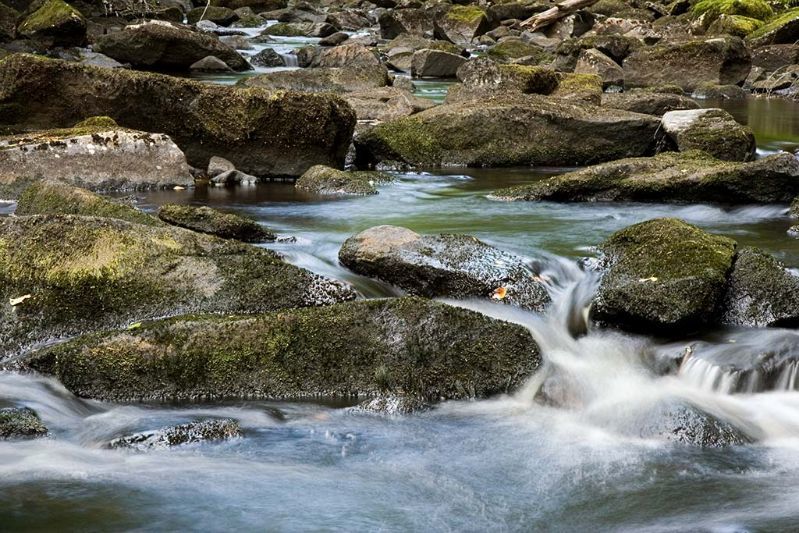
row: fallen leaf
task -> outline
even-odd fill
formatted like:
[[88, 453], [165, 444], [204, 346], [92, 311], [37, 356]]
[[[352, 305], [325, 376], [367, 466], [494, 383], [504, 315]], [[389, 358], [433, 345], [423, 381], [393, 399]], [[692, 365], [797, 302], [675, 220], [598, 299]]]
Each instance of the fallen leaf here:
[[142, 323], [141, 322], [137, 322], [132, 324], [127, 327], [127, 330], [133, 330], [138, 329], [142, 327]]
[[493, 293], [491, 297], [492, 299], [501, 300], [505, 298], [507, 294], [507, 289], [504, 287], [499, 287], [493, 291]]
[[654, 277], [639, 279], [639, 282], [655, 282], [659, 279], [658, 278], [653, 276]]
[[10, 305], [12, 306], [16, 306], [20, 304], [31, 297], [31, 294], [27, 294], [16, 298], [11, 298], [10, 301]]

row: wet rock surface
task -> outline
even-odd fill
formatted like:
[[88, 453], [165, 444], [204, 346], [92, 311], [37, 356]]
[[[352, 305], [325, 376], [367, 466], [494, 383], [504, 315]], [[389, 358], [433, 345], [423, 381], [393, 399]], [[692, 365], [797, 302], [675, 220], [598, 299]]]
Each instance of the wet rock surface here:
[[347, 172], [319, 165], [311, 168], [296, 181], [295, 187], [299, 190], [322, 195], [354, 195], [358, 196], [378, 194], [377, 185], [392, 182], [394, 178], [386, 173], [362, 171]]
[[180, 227], [226, 239], [233, 239], [245, 242], [270, 242], [276, 239], [275, 234], [254, 221], [232, 213], [227, 213], [205, 206], [201, 207], [172, 204], [160, 206], [158, 213], [159, 219], [171, 225]]
[[39, 438], [47, 435], [48, 431], [38, 416], [32, 409], [26, 408], [0, 408], [0, 441], [7, 440], [23, 440]]
[[112, 449], [129, 449], [137, 451], [148, 451], [173, 448], [186, 445], [229, 440], [240, 437], [243, 435], [238, 423], [229, 419], [194, 422], [136, 434], [115, 439], [109, 442], [107, 446]]

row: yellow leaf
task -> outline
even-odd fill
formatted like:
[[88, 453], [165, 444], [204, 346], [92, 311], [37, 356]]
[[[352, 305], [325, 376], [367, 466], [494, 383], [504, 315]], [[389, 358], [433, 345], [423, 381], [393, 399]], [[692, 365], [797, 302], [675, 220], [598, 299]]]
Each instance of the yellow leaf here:
[[11, 298], [10, 301], [10, 305], [12, 306], [16, 306], [20, 304], [26, 300], [32, 297], [31, 294], [27, 294], [16, 298]]

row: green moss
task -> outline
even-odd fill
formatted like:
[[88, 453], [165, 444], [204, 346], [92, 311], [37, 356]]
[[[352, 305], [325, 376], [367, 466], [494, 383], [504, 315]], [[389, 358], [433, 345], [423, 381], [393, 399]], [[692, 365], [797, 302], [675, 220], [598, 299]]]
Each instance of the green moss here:
[[778, 15], [768, 20], [766, 24], [749, 34], [749, 38], [754, 39], [766, 36], [768, 34], [779, 29], [784, 25], [799, 19], [799, 7]]
[[387, 393], [430, 401], [453, 398], [481, 397], [511, 390], [525, 379], [538, 365], [538, 351], [527, 330], [518, 326], [493, 320], [476, 313], [417, 298], [361, 301], [311, 310], [290, 310], [253, 317], [214, 317], [192, 316], [143, 324], [137, 330], [86, 336], [35, 354], [29, 361], [31, 368], [57, 376], [68, 389], [81, 396], [111, 399], [184, 399], [229, 397], [290, 398], [322, 396], [352, 398], [371, 397]]
[[82, 129], [83, 128], [118, 128], [119, 126], [115, 120], [107, 116], [97, 116], [93, 117], [90, 117], [75, 124], [74, 128]]
[[525, 42], [517, 38], [506, 38], [490, 48], [487, 53], [490, 58], [500, 62], [508, 62], [525, 57], [532, 57], [537, 64], [542, 64], [551, 62], [554, 57], [542, 48]]
[[477, 6], [469, 5], [454, 5], [447, 13], [446, 18], [451, 21], [472, 25], [480, 22], [481, 19], [485, 17], [485, 11]]
[[49, 181], [41, 181], [30, 186], [24, 190], [18, 201], [16, 212], [17, 216], [34, 215], [52, 215], [59, 214], [92, 216], [113, 218], [153, 226], [161, 225], [157, 219], [130, 206], [111, 201], [96, 194], [80, 188], [65, 184]]
[[282, 23], [280, 22], [266, 28], [261, 34], [288, 37], [300, 37], [305, 36], [306, 32], [299, 27], [291, 23]]
[[757, 20], [764, 21], [773, 16], [773, 10], [765, 0], [700, 0], [692, 7], [692, 14], [696, 17], [703, 16], [703, 22], [706, 28], [721, 15], [735, 15]]
[[47, 0], [41, 7], [32, 13], [20, 24], [19, 29], [20, 33], [28, 34], [52, 28], [72, 21], [84, 23], [82, 14], [62, 0]]
[[559, 80], [557, 88], [550, 94], [555, 97], [583, 101], [597, 105], [601, 104], [601, 96], [603, 92], [603, 84], [602, 80], [598, 75], [592, 74], [559, 73]]
[[346, 172], [321, 165], [316, 165], [304, 173], [294, 184], [297, 189], [316, 194], [329, 195], [369, 195], [378, 194], [376, 183], [387, 183], [393, 181], [393, 176], [378, 172]]
[[0, 440], [21, 439], [27, 439], [41, 437], [46, 435], [48, 431], [38, 416], [33, 410], [26, 408], [2, 408], [0, 411]]
[[441, 143], [441, 138], [432, 131], [431, 127], [422, 123], [417, 117], [407, 117], [383, 123], [370, 130], [368, 136], [380, 139], [398, 161], [412, 161], [422, 165], [426, 163], [430, 165], [436, 165], [441, 159], [444, 149]]
[[747, 17], [735, 15], [722, 15], [711, 25], [708, 32], [718, 34], [727, 34], [741, 37], [745, 37], [759, 28], [763, 26], [763, 22], [759, 20]]
[[222, 238], [239, 240], [245, 242], [259, 242], [274, 241], [276, 236], [256, 222], [238, 215], [219, 211], [205, 206], [201, 207], [171, 204], [167, 204], [161, 207], [158, 212], [159, 218], [167, 223], [199, 232], [215, 235]]

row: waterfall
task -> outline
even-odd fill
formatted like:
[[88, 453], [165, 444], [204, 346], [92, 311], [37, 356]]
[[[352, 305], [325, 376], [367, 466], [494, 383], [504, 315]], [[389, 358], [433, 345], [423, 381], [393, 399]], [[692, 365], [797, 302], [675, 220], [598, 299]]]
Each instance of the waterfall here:
[[296, 54], [292, 52], [278, 52], [282, 59], [286, 67], [299, 67], [298, 58]]

